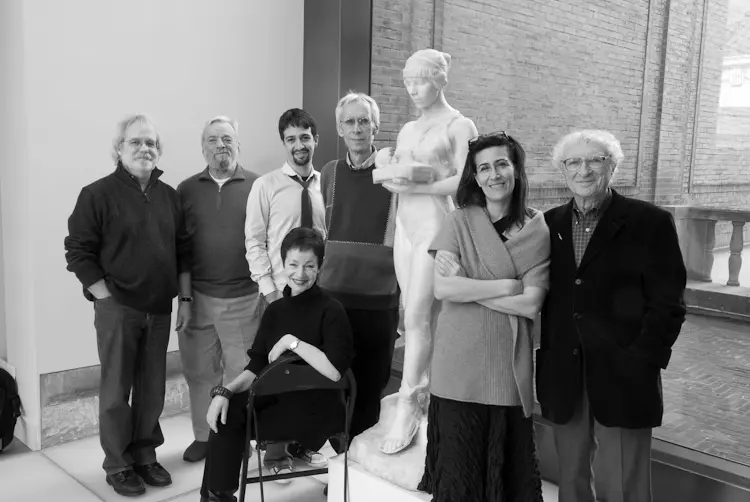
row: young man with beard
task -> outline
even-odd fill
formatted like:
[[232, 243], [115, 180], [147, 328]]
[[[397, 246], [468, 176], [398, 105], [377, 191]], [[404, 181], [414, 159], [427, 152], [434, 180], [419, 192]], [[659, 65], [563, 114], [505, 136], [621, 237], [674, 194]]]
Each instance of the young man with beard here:
[[395, 273], [393, 251], [396, 197], [381, 185], [373, 183], [372, 175], [376, 150], [373, 143], [379, 127], [380, 112], [377, 104], [371, 97], [361, 93], [350, 92], [339, 101], [335, 111], [338, 134], [343, 138], [348, 150], [344, 159], [332, 160], [321, 169], [321, 183], [326, 212], [326, 224], [328, 235], [326, 258], [319, 279], [320, 287], [329, 292], [344, 305], [352, 328], [355, 353], [352, 369], [357, 383], [357, 395], [351, 428], [351, 438], [376, 424], [379, 419], [382, 394], [388, 384], [399, 319], [399, 291]]
[[[179, 196], [173, 188], [158, 179], [163, 172], [156, 167], [161, 154], [159, 135], [150, 120], [142, 115], [133, 115], [120, 123], [112, 149], [117, 169], [111, 174], [83, 188], [68, 222], [69, 234], [65, 240], [67, 267], [82, 283], [84, 296], [93, 303], [101, 373], [99, 404], [100, 442], [105, 454], [104, 467], [107, 482], [119, 495], [136, 496], [145, 493], [144, 483], [154, 486], [171, 485], [171, 476], [157, 461], [155, 449], [165, 441], [158, 421], [164, 406], [166, 375], [166, 359], [173, 298], [180, 292], [182, 297], [190, 297], [189, 248]], [[190, 310], [181, 307], [178, 312], [176, 329], [181, 330], [189, 321]], [[132, 391], [132, 405], [128, 402]]]
[[203, 130], [201, 138], [203, 155], [208, 167], [184, 181], [178, 187], [192, 250], [191, 280], [192, 284], [191, 321], [179, 334], [179, 346], [183, 369], [189, 389], [194, 440], [184, 453], [183, 460], [194, 463], [205, 458], [208, 450], [209, 427], [205, 417], [211, 400], [210, 393], [212, 388], [235, 379], [244, 369], [248, 361], [247, 354], [255, 337], [260, 319], [258, 286], [251, 278], [245, 258], [244, 231], [248, 195], [257, 175], [244, 169], [238, 162], [240, 143], [238, 139], [238, 124], [230, 118], [219, 116], [208, 121]]
[[287, 158], [282, 167], [258, 178], [252, 187], [247, 201], [245, 231], [246, 256], [252, 280], [258, 283], [260, 293], [268, 304], [280, 298], [287, 281], [280, 253], [281, 242], [291, 229], [301, 226], [313, 228], [325, 236], [324, 208], [320, 185], [320, 175], [313, 167], [312, 160], [318, 141], [317, 127], [314, 118], [302, 109], [294, 108], [283, 113], [279, 120], [278, 129], [281, 140], [286, 150]]

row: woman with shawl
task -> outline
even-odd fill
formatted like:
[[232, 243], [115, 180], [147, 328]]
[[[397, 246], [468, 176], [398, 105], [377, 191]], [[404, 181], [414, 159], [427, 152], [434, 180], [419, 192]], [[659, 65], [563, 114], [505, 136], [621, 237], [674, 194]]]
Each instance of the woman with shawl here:
[[532, 321], [539, 313], [548, 287], [550, 240], [543, 214], [526, 206], [528, 186], [524, 148], [512, 138], [503, 132], [480, 136], [470, 141], [466, 164], [457, 191], [457, 210], [449, 214], [429, 250], [435, 257], [434, 295], [444, 303], [437, 324], [431, 368], [431, 400], [428, 413], [428, 439], [425, 472], [419, 489], [433, 494], [433, 501], [470, 502], [491, 501], [542, 502], [541, 480], [536, 459], [532, 417], [533, 403]]

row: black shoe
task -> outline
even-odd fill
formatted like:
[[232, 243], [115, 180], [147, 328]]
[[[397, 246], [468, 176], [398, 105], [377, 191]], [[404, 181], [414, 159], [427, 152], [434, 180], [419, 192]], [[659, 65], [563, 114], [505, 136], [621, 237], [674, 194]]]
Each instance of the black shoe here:
[[326, 484], [323, 491], [323, 493], [326, 497], [328, 494], [328, 484]]
[[173, 482], [168, 471], [157, 462], [153, 463], [134, 467], [135, 472], [141, 477], [146, 484], [157, 487], [161, 487], [169, 485]]
[[200, 502], [237, 502], [237, 499], [234, 495], [234, 491], [221, 491], [217, 492], [213, 491], [209, 491], [209, 497], [201, 496]]
[[208, 451], [208, 441], [198, 441], [196, 440], [186, 449], [183, 456], [183, 460], [190, 462], [197, 462], [206, 458]]
[[137, 496], [145, 494], [146, 489], [142, 479], [132, 470], [127, 470], [112, 474], [106, 474], [106, 481], [108, 485], [112, 486], [115, 492], [123, 496]]

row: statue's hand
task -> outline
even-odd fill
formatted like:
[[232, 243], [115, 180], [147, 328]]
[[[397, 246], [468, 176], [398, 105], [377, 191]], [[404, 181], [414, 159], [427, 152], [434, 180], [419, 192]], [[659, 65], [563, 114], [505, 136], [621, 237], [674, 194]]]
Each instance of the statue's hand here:
[[398, 179], [392, 179], [394, 180], [383, 182], [382, 186], [391, 192], [397, 194], [406, 193], [410, 193], [414, 191], [415, 185], [411, 183], [406, 180]]
[[388, 147], [380, 149], [376, 155], [374, 163], [375, 163], [376, 168], [382, 168], [394, 162], [394, 151], [392, 147]]

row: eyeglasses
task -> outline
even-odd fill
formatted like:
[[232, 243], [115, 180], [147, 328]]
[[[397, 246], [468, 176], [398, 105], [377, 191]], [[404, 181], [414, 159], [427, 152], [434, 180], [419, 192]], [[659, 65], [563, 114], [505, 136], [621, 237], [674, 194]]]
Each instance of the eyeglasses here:
[[479, 141], [482, 140], [493, 137], [496, 137], [504, 139], [510, 142], [516, 142], [513, 138], [507, 134], [505, 130], [497, 131], [476, 136], [468, 141], [468, 145], [470, 150], [474, 148]]
[[354, 128], [355, 124], [359, 125], [363, 129], [368, 129], [372, 126], [372, 122], [370, 118], [366, 117], [362, 117], [356, 118], [351, 117], [344, 120], [340, 122], [348, 128]]
[[129, 147], [135, 150], [139, 150], [143, 144], [149, 149], [158, 149], [158, 141], [150, 139], [146, 139], [134, 138], [128, 141]]
[[569, 171], [572, 172], [578, 171], [585, 163], [589, 169], [593, 171], [597, 171], [602, 170], [607, 160], [611, 157], [608, 155], [606, 156], [597, 156], [589, 158], [570, 158], [562, 161], [563, 166]]

